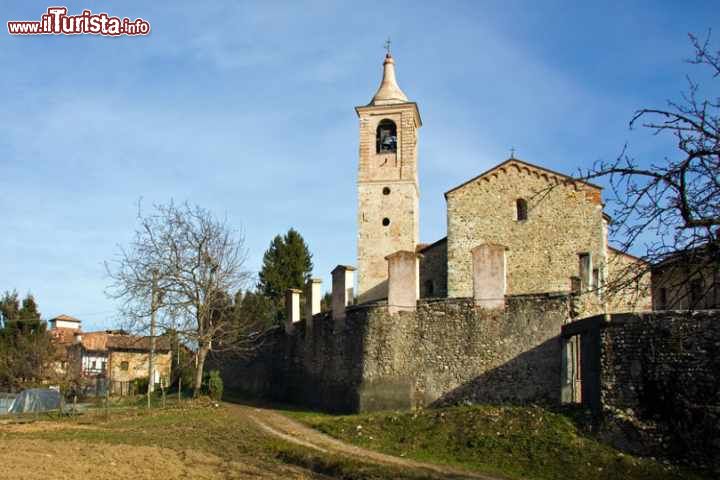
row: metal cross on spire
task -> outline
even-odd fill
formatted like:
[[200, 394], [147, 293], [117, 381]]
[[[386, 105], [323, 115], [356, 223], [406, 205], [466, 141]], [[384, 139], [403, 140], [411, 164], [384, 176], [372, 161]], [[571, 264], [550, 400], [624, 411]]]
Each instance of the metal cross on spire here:
[[510, 157], [511, 159], [515, 159], [515, 149], [516, 148], [512, 147], [510, 149]]
[[390, 37], [388, 37], [384, 44], [384, 48], [386, 49], [388, 56], [391, 52], [391, 41]]

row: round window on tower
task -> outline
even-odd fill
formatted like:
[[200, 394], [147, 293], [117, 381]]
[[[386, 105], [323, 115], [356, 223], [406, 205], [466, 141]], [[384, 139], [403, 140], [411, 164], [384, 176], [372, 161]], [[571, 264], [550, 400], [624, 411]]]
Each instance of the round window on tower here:
[[384, 187], [382, 191], [383, 195], [389, 195], [391, 191], [389, 187]]
[[386, 217], [382, 219], [382, 225], [387, 227], [388, 226], [390, 225], [390, 219]]

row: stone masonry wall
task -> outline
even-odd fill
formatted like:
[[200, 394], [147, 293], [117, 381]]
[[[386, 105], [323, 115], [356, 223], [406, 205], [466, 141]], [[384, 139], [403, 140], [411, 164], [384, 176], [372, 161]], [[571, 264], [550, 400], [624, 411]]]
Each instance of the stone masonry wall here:
[[[568, 300], [566, 296], [534, 295], [508, 298], [506, 311], [478, 309], [471, 299], [440, 299], [420, 301], [416, 312], [401, 312], [391, 316], [382, 303], [349, 307], [343, 327], [338, 331], [327, 313], [315, 316], [311, 330], [301, 320], [292, 335], [276, 331], [273, 345], [251, 363], [239, 368], [226, 368], [223, 373], [228, 384], [280, 400], [319, 407], [327, 410], [347, 412], [410, 408], [423, 405], [474, 402], [558, 402], [560, 393], [560, 329], [568, 314]], [[264, 375], [267, 381], [258, 380], [257, 375]]]
[[565, 327], [564, 334], [579, 334], [592, 340], [582, 342], [583, 364], [581, 368], [583, 402], [592, 407], [602, 420], [604, 434], [617, 445], [639, 454], [672, 457], [696, 463], [709, 464], [720, 470], [720, 341], [720, 310], [690, 311], [668, 311], [638, 314], [623, 314], [585, 319]]
[[[472, 296], [471, 249], [482, 243], [497, 243], [507, 247], [508, 295], [570, 290], [570, 277], [579, 275], [578, 252], [592, 252], [594, 265], [604, 265], [605, 259], [602, 207], [598, 189], [554, 175], [518, 162], [511, 162], [447, 194], [448, 224], [448, 294], [451, 298]], [[516, 201], [520, 197], [528, 202], [528, 219], [523, 221], [516, 220]]]
[[[129, 351], [112, 351], [110, 355], [108, 366], [109, 376], [110, 380], [117, 382], [125, 382], [134, 380], [140, 378], [148, 378], [149, 374], [148, 370], [149, 360], [149, 353]], [[157, 352], [154, 359], [155, 369], [161, 377], [169, 380], [170, 376], [171, 364], [172, 356], [170, 352]], [[124, 361], [128, 362], [128, 370], [122, 370], [122, 364]]]
[[608, 284], [612, 291], [607, 300], [607, 311], [615, 313], [652, 310], [651, 290], [651, 280], [649, 272], [635, 282], [635, 277], [640, 269], [647, 269], [640, 259], [628, 255], [614, 249], [608, 249]]

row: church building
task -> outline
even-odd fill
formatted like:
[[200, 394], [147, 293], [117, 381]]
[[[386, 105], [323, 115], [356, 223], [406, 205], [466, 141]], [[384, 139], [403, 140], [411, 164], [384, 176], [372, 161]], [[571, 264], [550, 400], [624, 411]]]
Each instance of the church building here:
[[321, 309], [321, 279], [309, 279], [304, 290], [287, 289], [285, 329], [276, 329], [267, 345], [255, 359], [238, 367], [224, 366], [226, 385], [281, 401], [301, 403], [332, 411], [347, 412], [400, 409], [471, 402], [483, 403], [574, 402], [592, 394], [580, 380], [581, 356], [598, 353], [581, 346], [574, 329], [561, 339], [561, 332], [576, 319], [614, 311], [628, 312], [646, 306], [633, 304], [633, 295], [612, 295], [606, 287], [617, 272], [640, 261], [609, 247], [607, 238], [610, 219], [603, 211], [600, 187], [512, 157], [444, 193], [447, 209], [447, 236], [428, 245], [419, 242], [418, 139], [422, 123], [418, 106], [398, 87], [393, 56], [388, 52], [384, 60], [381, 86], [367, 105], [355, 107], [359, 118], [358, 223], [357, 266], [337, 265], [332, 272], [331, 309]]
[[[418, 135], [422, 123], [417, 103], [408, 99], [396, 81], [395, 62], [389, 51], [384, 60], [382, 81], [370, 103], [356, 108], [360, 121], [358, 188], [358, 281], [357, 304], [388, 298], [388, 256], [399, 251], [418, 252], [418, 297], [473, 297], [473, 249], [484, 244], [501, 246], [505, 253], [506, 284], [503, 293], [509, 295], [533, 294], [551, 292], [593, 291], [600, 294], [606, 280], [629, 264], [640, 260], [608, 246], [608, 215], [604, 213], [600, 186], [578, 180], [545, 167], [512, 157], [444, 193], [447, 206], [447, 236], [429, 245], [419, 243]], [[625, 310], [637, 304], [637, 298], [614, 298], [611, 304], [597, 309]], [[639, 305], [645, 307], [650, 294], [645, 291]]]

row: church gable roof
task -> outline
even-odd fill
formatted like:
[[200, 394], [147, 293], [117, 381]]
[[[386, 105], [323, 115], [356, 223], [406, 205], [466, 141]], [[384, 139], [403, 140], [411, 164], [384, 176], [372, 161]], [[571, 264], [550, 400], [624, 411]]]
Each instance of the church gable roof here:
[[503, 162], [470, 179], [463, 183], [445, 192], [446, 199], [449, 194], [456, 191], [486, 176], [491, 174], [497, 170], [513, 165], [523, 168], [530, 169], [550, 177], [554, 177], [563, 182], [571, 182], [580, 183], [595, 189], [599, 192], [602, 190], [602, 187], [585, 181], [579, 180], [570, 176], [536, 165], [514, 158], [509, 158]]

